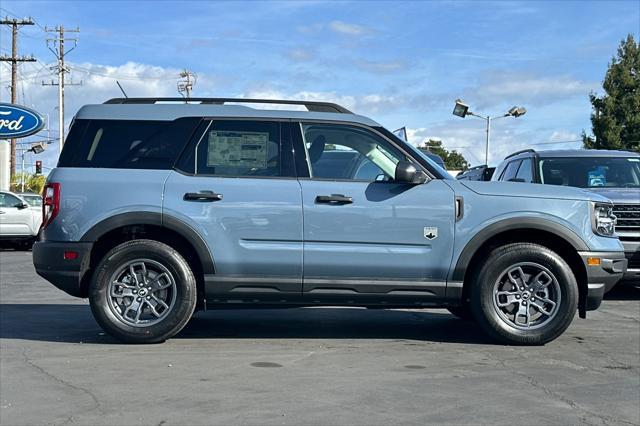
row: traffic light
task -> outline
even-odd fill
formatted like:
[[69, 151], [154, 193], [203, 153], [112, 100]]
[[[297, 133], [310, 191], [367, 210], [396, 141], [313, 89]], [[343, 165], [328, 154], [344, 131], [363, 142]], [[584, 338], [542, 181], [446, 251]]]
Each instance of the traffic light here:
[[38, 174], [42, 174], [42, 161], [40, 160], [36, 160], [35, 165], [35, 173]]

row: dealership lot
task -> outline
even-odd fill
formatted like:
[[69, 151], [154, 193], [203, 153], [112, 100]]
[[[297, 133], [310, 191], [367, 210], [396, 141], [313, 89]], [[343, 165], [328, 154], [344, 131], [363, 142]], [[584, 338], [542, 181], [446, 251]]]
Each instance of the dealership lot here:
[[30, 252], [4, 251], [0, 253], [0, 424], [12, 424], [441, 424], [640, 424], [640, 292], [635, 288], [615, 289], [598, 311], [590, 312], [587, 320], [576, 319], [566, 334], [544, 347], [508, 347], [491, 344], [475, 325], [458, 320], [443, 310], [403, 310], [387, 311], [335, 308], [199, 312], [177, 337], [163, 344], [142, 346], [122, 345], [103, 333], [94, 321], [87, 302], [66, 296], [34, 273]]

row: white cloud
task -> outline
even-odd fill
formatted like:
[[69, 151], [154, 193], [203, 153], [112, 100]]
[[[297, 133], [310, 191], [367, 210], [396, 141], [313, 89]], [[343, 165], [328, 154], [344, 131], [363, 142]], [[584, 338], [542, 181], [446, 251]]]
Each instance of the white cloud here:
[[349, 23], [344, 22], [339, 20], [335, 20], [328, 23], [328, 28], [335, 33], [352, 36], [359, 36], [366, 35], [372, 31], [368, 28], [360, 25]]
[[315, 58], [315, 54], [309, 49], [301, 48], [295, 48], [288, 51], [286, 55], [289, 59], [295, 62], [307, 62], [312, 60]]
[[383, 74], [387, 74], [406, 69], [406, 63], [402, 61], [376, 61], [366, 60], [362, 59], [355, 62], [355, 65], [359, 68], [363, 70], [375, 73]]
[[305, 25], [300, 25], [296, 28], [300, 33], [307, 34], [312, 34], [320, 32], [327, 29], [335, 34], [346, 36], [358, 37], [367, 35], [373, 32], [373, 29], [357, 24], [349, 23], [339, 20], [335, 20], [328, 23], [317, 23]]
[[587, 98], [589, 92], [598, 86], [597, 83], [578, 80], [570, 76], [562, 76], [544, 77], [514, 73], [495, 72], [482, 77], [477, 85], [465, 91], [465, 97], [479, 107], [495, 105], [505, 103], [536, 105], [544, 105], [571, 97], [580, 96]]

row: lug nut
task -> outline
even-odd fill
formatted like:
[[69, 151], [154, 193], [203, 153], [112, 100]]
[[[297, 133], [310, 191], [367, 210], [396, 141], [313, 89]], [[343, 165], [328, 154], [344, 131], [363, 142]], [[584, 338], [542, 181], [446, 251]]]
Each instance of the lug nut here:
[[520, 287], [520, 290], [523, 291], [526, 289], [524, 287]]
[[150, 296], [147, 296], [146, 299], [149, 300], [150, 300]]
[[137, 299], [137, 301], [141, 301], [142, 300], [139, 296]]
[[516, 299], [520, 299], [520, 295], [516, 295], [516, 297], [515, 295]]
[[531, 300], [532, 302], [535, 301], [535, 298], [532, 297]]
[[137, 290], [133, 290], [133, 292], [132, 290], [133, 294], [137, 294]]

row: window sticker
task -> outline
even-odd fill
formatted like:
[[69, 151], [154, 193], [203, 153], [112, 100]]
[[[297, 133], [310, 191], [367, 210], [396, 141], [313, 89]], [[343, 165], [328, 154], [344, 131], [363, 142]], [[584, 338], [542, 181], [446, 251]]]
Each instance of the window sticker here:
[[255, 132], [225, 131], [210, 131], [208, 138], [207, 166], [211, 167], [220, 166], [244, 167], [262, 169], [267, 168], [267, 145], [269, 138], [269, 133]]
[[588, 172], [588, 187], [598, 187], [605, 186], [606, 182], [606, 170], [604, 166], [599, 166], [594, 169]]

